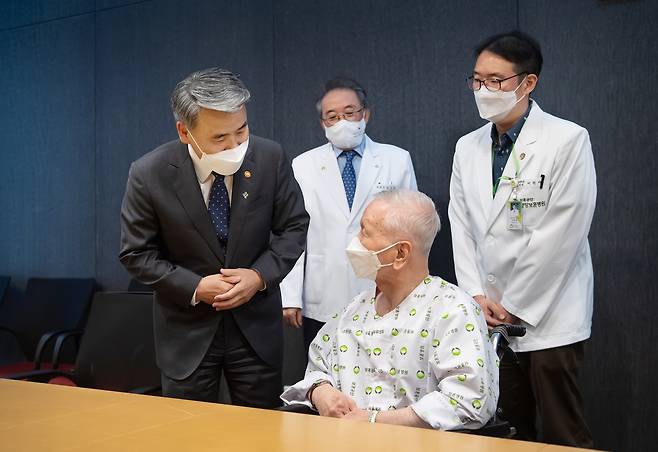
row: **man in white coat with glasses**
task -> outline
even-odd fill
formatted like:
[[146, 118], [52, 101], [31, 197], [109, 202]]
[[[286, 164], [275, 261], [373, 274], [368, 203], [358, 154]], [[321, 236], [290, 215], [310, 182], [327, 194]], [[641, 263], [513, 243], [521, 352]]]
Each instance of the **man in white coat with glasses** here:
[[416, 190], [417, 186], [412, 162], [408, 152], [398, 147], [373, 141], [364, 133], [370, 116], [365, 89], [355, 80], [339, 76], [326, 82], [323, 93], [316, 104], [320, 123], [328, 140], [326, 144], [305, 152], [294, 159], [292, 163], [294, 174], [302, 190], [306, 209], [310, 216], [310, 221], [305, 252], [281, 284], [282, 301], [284, 320], [290, 327], [303, 328], [305, 351], [325, 322], [359, 293], [373, 287], [372, 281], [356, 278], [350, 267], [345, 252], [346, 247], [359, 230], [361, 217], [366, 206], [376, 193], [403, 188]]
[[[530, 37], [518, 31], [491, 37], [478, 46], [473, 74], [468, 80], [481, 117], [490, 122], [459, 140], [456, 147], [451, 181], [449, 210], [456, 274], [459, 286], [479, 303], [490, 327], [502, 323], [517, 323], [527, 328], [525, 337], [513, 339], [511, 343], [520, 361], [502, 360], [500, 370], [500, 402], [504, 415], [517, 429], [521, 439], [592, 448], [592, 438], [584, 417], [582, 396], [578, 384], [578, 376], [584, 359], [584, 343], [590, 336], [593, 302], [593, 273], [588, 237], [596, 200], [596, 177], [589, 134], [583, 127], [544, 112], [529, 96], [537, 84], [543, 61], [539, 45]], [[536, 435], [538, 423], [542, 436]]]

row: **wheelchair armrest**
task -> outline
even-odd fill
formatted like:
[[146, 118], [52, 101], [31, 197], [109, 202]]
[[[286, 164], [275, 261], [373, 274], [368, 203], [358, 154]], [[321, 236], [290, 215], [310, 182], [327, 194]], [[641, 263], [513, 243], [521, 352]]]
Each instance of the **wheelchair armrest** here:
[[319, 413], [311, 408], [305, 405], [301, 404], [292, 404], [288, 405], [285, 405], [276, 409], [279, 411], [298, 413], [302, 414], [315, 415], [319, 415]]
[[500, 417], [502, 410], [498, 408], [495, 415], [483, 426], [477, 429], [466, 429], [452, 430], [453, 432], [484, 436], [503, 438], [513, 438], [516, 434], [516, 428], [512, 426], [509, 422]]

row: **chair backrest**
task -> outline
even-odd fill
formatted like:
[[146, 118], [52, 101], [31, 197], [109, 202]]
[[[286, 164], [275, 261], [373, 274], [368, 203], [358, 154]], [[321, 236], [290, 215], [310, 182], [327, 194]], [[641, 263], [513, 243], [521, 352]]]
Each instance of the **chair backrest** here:
[[1, 307], [4, 300], [4, 296], [6, 292], [9, 285], [10, 279], [10, 277], [8, 276], [1, 275], [0, 278], [0, 305]]
[[153, 332], [153, 293], [119, 292], [98, 292], [94, 297], [86, 327], [81, 340], [74, 371], [75, 380], [80, 386], [119, 391], [128, 391], [139, 387], [160, 385], [160, 372], [156, 365]]
[[33, 359], [36, 346], [42, 334], [51, 331], [82, 328], [84, 324], [95, 285], [95, 280], [91, 278], [30, 278], [27, 283], [24, 300], [8, 303], [3, 308], [3, 315], [2, 324], [11, 329], [16, 333], [25, 355], [29, 360]]

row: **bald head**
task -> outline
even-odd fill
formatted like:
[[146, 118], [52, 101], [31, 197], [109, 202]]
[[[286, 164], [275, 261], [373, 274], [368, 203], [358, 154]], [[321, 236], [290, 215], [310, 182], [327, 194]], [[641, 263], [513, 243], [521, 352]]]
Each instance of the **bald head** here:
[[388, 191], [377, 194], [368, 206], [364, 215], [364, 219], [368, 216], [376, 220], [380, 229], [390, 238], [391, 242], [405, 240], [410, 241], [421, 254], [428, 257], [433, 242], [440, 228], [440, 220], [433, 202], [428, 196], [420, 192], [405, 189]]

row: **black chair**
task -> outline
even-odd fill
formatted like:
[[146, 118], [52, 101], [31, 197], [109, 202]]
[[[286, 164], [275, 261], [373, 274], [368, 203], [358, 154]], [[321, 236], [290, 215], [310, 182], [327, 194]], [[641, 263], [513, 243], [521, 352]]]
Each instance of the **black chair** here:
[[[493, 437], [508, 438], [513, 438], [516, 434], [516, 428], [511, 425], [508, 421], [504, 420], [502, 410], [498, 408], [492, 419], [487, 422], [484, 426], [478, 429], [469, 429], [451, 430], [454, 432]], [[524, 336], [526, 331], [523, 326], [505, 324], [494, 327], [490, 334], [492, 342], [500, 361], [507, 355], [516, 360], [516, 356], [509, 346], [509, 337], [520, 337]], [[298, 404], [284, 406], [278, 409], [281, 411], [298, 413], [303, 414], [317, 415], [318, 413], [305, 405]]]
[[94, 297], [85, 331], [71, 331], [59, 335], [56, 340], [53, 361], [57, 364], [59, 352], [66, 341], [81, 336], [79, 351], [73, 370], [68, 372], [57, 369], [41, 370], [14, 374], [4, 377], [6, 378], [71, 385], [99, 389], [148, 394], [157, 394], [161, 386], [160, 372], [156, 364], [153, 334], [153, 293], [113, 292], [99, 292]]
[[[8, 364], [23, 360], [24, 356], [17, 339], [11, 330], [8, 330], [0, 326], [0, 367], [6, 364]], [[11, 277], [2, 275], [4, 276], [0, 276], [0, 308], [2, 307]], [[0, 316], [2, 311], [0, 309]]]
[[[8, 356], [8, 348], [0, 349], [0, 375], [40, 368], [43, 362], [44, 352], [58, 334], [63, 331], [84, 327], [89, 305], [96, 282], [91, 278], [30, 278], [27, 284], [24, 300], [7, 300], [0, 308], [0, 330], [5, 337], [10, 336], [17, 345], [19, 356]], [[72, 362], [74, 353], [69, 357]]]

